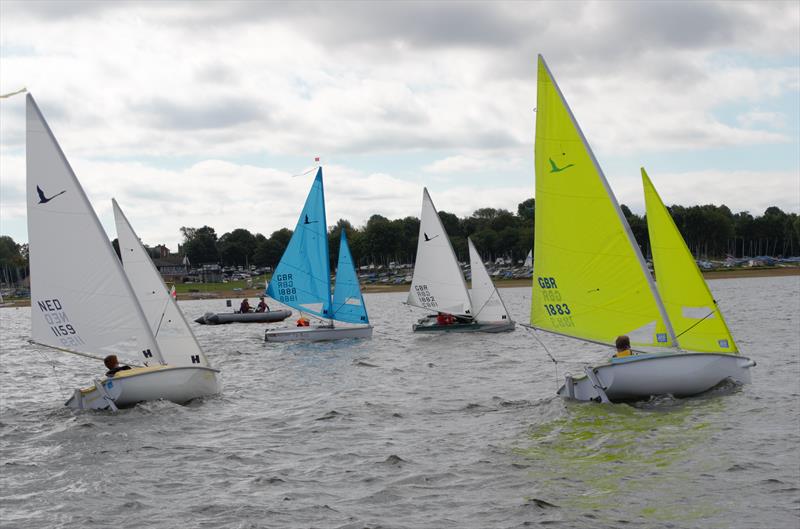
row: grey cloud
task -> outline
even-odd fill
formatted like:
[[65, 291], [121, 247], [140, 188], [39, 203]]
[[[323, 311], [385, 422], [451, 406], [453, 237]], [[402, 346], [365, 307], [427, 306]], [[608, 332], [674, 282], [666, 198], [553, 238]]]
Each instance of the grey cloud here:
[[204, 103], [191, 100], [187, 98], [187, 103], [164, 98], [157, 98], [150, 101], [139, 103], [137, 110], [145, 115], [147, 121], [160, 128], [183, 130], [206, 129], [216, 129], [234, 126], [256, 121], [267, 124], [271, 121], [268, 113], [261, 109], [259, 102], [235, 98], [222, 98]]

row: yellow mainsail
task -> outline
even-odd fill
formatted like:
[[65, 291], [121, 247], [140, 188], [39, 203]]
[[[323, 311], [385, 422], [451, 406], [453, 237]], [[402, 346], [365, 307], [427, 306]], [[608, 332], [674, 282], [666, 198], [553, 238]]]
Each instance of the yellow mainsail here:
[[670, 320], [683, 349], [700, 352], [737, 353], [736, 345], [699, 269], [685, 242], [643, 167], [641, 172], [646, 203], [646, 216], [656, 278], [656, 284]]
[[535, 149], [536, 184], [535, 188], [536, 212], [531, 324], [537, 328], [610, 345], [618, 335], [627, 334], [635, 346], [676, 346], [673, 333], [655, 286], [628, 225], [588, 144], [543, 59], [539, 55]]

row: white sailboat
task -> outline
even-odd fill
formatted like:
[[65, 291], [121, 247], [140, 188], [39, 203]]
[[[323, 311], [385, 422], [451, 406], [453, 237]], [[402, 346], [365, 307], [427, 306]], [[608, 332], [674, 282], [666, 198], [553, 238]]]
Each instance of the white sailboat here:
[[417, 332], [500, 332], [513, 330], [515, 326], [508, 313], [497, 290], [492, 282], [472, 241], [468, 239], [472, 276], [472, 291], [468, 289], [448, 236], [434, 206], [427, 189], [423, 189], [423, 197], [417, 253], [407, 304], [425, 309], [435, 313], [420, 319], [412, 328]]
[[740, 356], [721, 314], [678, 231], [644, 173], [648, 222], [658, 285], [649, 272], [639, 248], [602, 171], [541, 55], [538, 64], [538, 84], [535, 153], [536, 180], [535, 267], [532, 290], [531, 323], [535, 328], [600, 344], [613, 345], [618, 335], [628, 335], [636, 354], [612, 359], [586, 368], [580, 376], [568, 376], [558, 393], [564, 397], [597, 402], [618, 402], [644, 399], [652, 395], [669, 394], [680, 397], [701, 393], [728, 379], [748, 384], [753, 360]]
[[[98, 377], [92, 386], [76, 390], [66, 405], [78, 409], [116, 409], [144, 401], [164, 399], [179, 403], [219, 392], [218, 371], [210, 367], [190, 332], [190, 343], [179, 322], [186, 323], [177, 307], [155, 301], [159, 290], [169, 298], [162, 282], [157, 286], [141, 262], [130, 261], [129, 280], [87, 197], [30, 93], [26, 105], [27, 128], [26, 135], [27, 195], [29, 250], [31, 277], [31, 343], [102, 360], [105, 355], [118, 355], [124, 358], [138, 358], [146, 366], [119, 372], [112, 377]], [[126, 239], [133, 254], [138, 241], [126, 221], [119, 235], [121, 245]]]
[[291, 329], [270, 329], [265, 332], [265, 341], [322, 341], [355, 338], [371, 338], [372, 330], [344, 230], [341, 233], [339, 255], [334, 292], [331, 296], [331, 278], [322, 171], [319, 167], [294, 232], [268, 286], [267, 294], [274, 299], [301, 312], [321, 318], [324, 322], [319, 325], [298, 327]]

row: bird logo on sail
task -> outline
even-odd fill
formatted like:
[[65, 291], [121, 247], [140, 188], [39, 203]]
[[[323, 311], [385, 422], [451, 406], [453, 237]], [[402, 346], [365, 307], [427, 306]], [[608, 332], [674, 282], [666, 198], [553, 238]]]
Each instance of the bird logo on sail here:
[[319, 221], [313, 221], [309, 220], [309, 218], [307, 214], [305, 215], [304, 224], [318, 223], [317, 222]]
[[56, 197], [66, 192], [66, 190], [62, 190], [61, 192], [57, 193], [49, 198], [45, 196], [45, 194], [41, 188], [37, 185], [36, 187], [39, 198], [39, 204], [44, 204], [50, 201]]
[[550, 172], [553, 173], [564, 171], [564, 170], [573, 166], [575, 164], [571, 163], [559, 168], [556, 163], [551, 159], [553, 158], [549, 158], [549, 162], [551, 166], [551, 168]]
[[423, 232], [424, 238], [425, 238], [425, 242], [428, 242], [438, 237], [439, 236], [438, 234], [432, 237], [430, 237], [426, 234], [428, 233]]

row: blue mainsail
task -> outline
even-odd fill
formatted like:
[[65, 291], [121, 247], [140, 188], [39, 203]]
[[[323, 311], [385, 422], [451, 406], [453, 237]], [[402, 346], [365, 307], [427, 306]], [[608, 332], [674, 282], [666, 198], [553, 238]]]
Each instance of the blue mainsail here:
[[293, 234], [269, 284], [267, 294], [274, 299], [297, 310], [328, 319], [332, 318], [330, 287], [330, 268], [322, 172], [319, 168]]
[[335, 286], [333, 298], [333, 307], [334, 319], [343, 322], [365, 324], [369, 323], [366, 309], [360, 289], [358, 280], [344, 229], [342, 229], [341, 236]]

